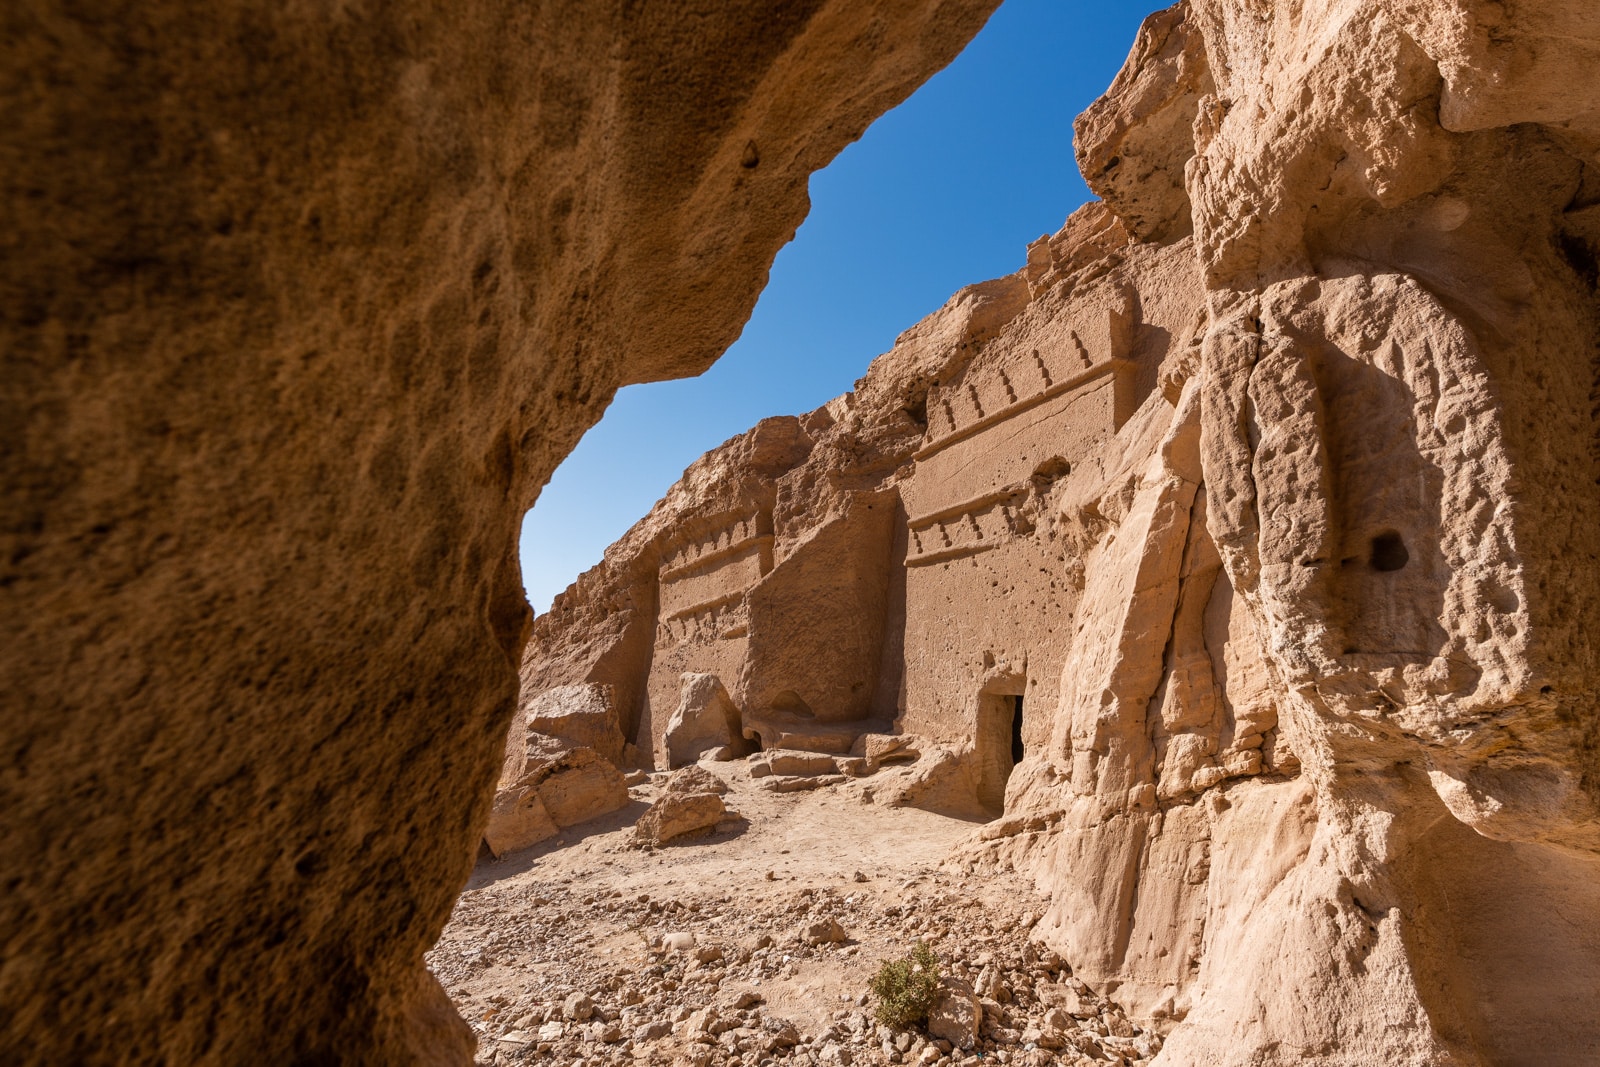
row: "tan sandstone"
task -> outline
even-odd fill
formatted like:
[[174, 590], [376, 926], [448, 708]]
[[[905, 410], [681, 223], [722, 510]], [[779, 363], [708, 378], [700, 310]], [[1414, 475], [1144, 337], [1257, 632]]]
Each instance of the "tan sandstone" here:
[[518, 709], [529, 732], [555, 738], [578, 746], [592, 748], [614, 764], [621, 766], [625, 744], [611, 690], [605, 686], [581, 684], [546, 690], [535, 694]]
[[721, 796], [714, 792], [692, 792], [670, 791], [664, 793], [638, 820], [635, 830], [635, 840], [641, 844], [658, 846], [675, 839], [708, 832], [728, 816]]
[[0, 540], [0, 944], [0, 1059], [10, 1063], [467, 1063], [473, 1038], [422, 963], [468, 876], [491, 809], [529, 616], [516, 559], [517, 526], [556, 466], [623, 384], [700, 372], [739, 334], [776, 254], [807, 212], [807, 177], [959, 51], [996, 0], [819, 0], [782, 4], [449, 3], [43, 2], [7, 6], [0, 43], [0, 353], [0, 471], [5, 518]]
[[1025, 872], [1052, 900], [1036, 932], [1092, 992], [1166, 1035], [1161, 1066], [1589, 1064], [1600, 1054], [1600, 655], [1600, 437], [1594, 405], [1600, 370], [1600, 81], [1600, 16], [1584, 3], [1190, 0], [1149, 18], [1110, 91], [1078, 119], [1076, 149], [1087, 181], [1102, 198], [1032, 245], [1018, 274], [965, 288], [876, 361], [852, 392], [802, 417], [770, 419], [708, 454], [535, 625], [522, 677], [535, 690], [583, 679], [632, 693], [639, 749], [655, 748], [684, 671], [716, 675], [763, 747], [868, 755], [880, 735], [918, 736], [916, 764], [860, 779], [863, 798], [991, 819], [957, 856], [975, 869]]

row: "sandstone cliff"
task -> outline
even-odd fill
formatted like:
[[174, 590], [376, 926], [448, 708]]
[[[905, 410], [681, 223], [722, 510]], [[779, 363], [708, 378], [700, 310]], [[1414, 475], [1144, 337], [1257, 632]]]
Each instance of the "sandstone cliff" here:
[[50, 2], [8, 4], [0, 21], [0, 354], [0, 695], [0, 1061], [10, 1064], [467, 1063], [473, 1039], [422, 962], [466, 880], [489, 813], [529, 618], [515, 557], [518, 523], [553, 470], [622, 384], [700, 372], [738, 335], [776, 253], [805, 215], [807, 177], [963, 47], [997, 0], [726, 0], [715, 4], [465, 1], [449, 3]]
[[656, 752], [685, 671], [718, 675], [748, 723], [863, 731], [888, 725], [959, 747], [969, 805], [996, 817], [971, 843], [970, 859], [1028, 870], [1054, 899], [1043, 929], [1079, 977], [1169, 1033], [1160, 1064], [1592, 1064], [1600, 1054], [1600, 659], [1593, 636], [1600, 621], [1600, 81], [1600, 15], [1584, 3], [1189, 0], [1148, 20], [1114, 85], [1077, 123], [1079, 165], [1101, 198], [1031, 248], [1021, 273], [964, 290], [873, 364], [854, 392], [800, 419], [771, 419], [709, 454], [536, 625], [523, 670], [524, 694], [575, 681], [613, 685], [641, 754]]

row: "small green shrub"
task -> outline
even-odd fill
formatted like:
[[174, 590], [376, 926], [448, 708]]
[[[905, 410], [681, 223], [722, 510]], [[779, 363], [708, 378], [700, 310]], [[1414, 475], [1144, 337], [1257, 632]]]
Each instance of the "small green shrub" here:
[[908, 958], [883, 961], [877, 974], [870, 982], [870, 990], [879, 998], [875, 1016], [885, 1027], [902, 1028], [925, 1021], [938, 989], [938, 961], [932, 949], [919, 939]]

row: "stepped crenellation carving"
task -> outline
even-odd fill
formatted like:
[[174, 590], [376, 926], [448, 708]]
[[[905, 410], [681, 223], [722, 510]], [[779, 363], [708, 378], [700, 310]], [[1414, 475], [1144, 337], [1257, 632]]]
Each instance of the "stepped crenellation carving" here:
[[663, 581], [671, 581], [715, 560], [736, 553], [747, 545], [765, 538], [770, 543], [771, 537], [760, 532], [770, 525], [770, 520], [763, 521], [762, 513], [753, 511], [742, 515], [702, 536], [684, 541], [663, 554], [660, 572]]
[[971, 371], [957, 382], [930, 387], [929, 410], [942, 414], [942, 418], [931, 417], [919, 458], [923, 458], [981, 431], [1082, 386], [1111, 371], [1113, 355], [1108, 349], [1095, 359], [1076, 331], [1068, 332], [1068, 343], [1047, 354], [1037, 347], [990, 366]]
[[907, 566], [919, 566], [967, 556], [999, 547], [1017, 536], [1031, 532], [1032, 527], [1019, 520], [1018, 507], [1029, 491], [1026, 486], [1009, 486], [1004, 489], [961, 502], [933, 513], [908, 519]]

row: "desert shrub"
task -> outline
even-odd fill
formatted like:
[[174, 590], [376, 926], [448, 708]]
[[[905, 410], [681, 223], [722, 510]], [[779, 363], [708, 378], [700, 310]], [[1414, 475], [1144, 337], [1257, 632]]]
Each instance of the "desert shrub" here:
[[908, 957], [897, 960], [884, 960], [870, 984], [870, 990], [879, 998], [875, 1016], [882, 1025], [898, 1028], [920, 1023], [926, 1019], [935, 998], [938, 986], [938, 959], [927, 944], [919, 940]]

